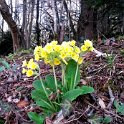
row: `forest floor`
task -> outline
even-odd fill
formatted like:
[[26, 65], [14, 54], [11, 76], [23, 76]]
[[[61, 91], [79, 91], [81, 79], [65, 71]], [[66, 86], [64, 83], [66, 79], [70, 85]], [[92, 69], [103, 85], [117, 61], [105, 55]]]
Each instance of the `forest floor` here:
[[[111, 54], [110, 56], [102, 57], [104, 56], [95, 57], [97, 56], [93, 53], [88, 54], [85, 59], [85, 63], [81, 65], [81, 78], [80, 85], [89, 85], [94, 87], [95, 91], [94, 93], [88, 95], [84, 95], [77, 98], [72, 104], [73, 109], [69, 116], [64, 119], [61, 124], [67, 123], [65, 124], [98, 124], [102, 123], [119, 124], [124, 124], [124, 40], [120, 40], [110, 44], [99, 44], [95, 46], [96, 49], [104, 53]], [[32, 77], [28, 78], [24, 75], [21, 74], [21, 67], [23, 59], [28, 59], [33, 57], [33, 54], [24, 54], [20, 53], [15, 55], [11, 58], [5, 57], [4, 58], [12, 67], [1, 72], [0, 73], [0, 124], [34, 124], [30, 120], [27, 115], [28, 112], [32, 111], [39, 112], [43, 110], [36, 106], [31, 98], [31, 92], [33, 88], [32, 84], [34, 79]], [[41, 71], [43, 76], [52, 72], [50, 67], [41, 62]], [[52, 124], [52, 119], [55, 118], [56, 113], [53, 117], [46, 119], [46, 124]], [[60, 78], [61, 72], [57, 71], [58, 78]]]

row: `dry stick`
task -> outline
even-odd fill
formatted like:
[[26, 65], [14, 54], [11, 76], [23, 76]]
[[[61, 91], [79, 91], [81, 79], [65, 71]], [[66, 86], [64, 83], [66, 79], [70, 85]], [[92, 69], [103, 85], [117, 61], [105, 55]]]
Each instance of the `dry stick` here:
[[[107, 110], [103, 109], [107, 114], [110, 114], [117, 117], [118, 118], [124, 120], [124, 118], [123, 118], [120, 116], [111, 112]], [[85, 100], [86, 103], [91, 106], [97, 110], [99, 110], [99, 109], [95, 107], [95, 106], [91, 104], [87, 101]]]
[[111, 100], [108, 105], [107, 108], [110, 108], [112, 105], [115, 98], [109, 85], [108, 88], [110, 97], [110, 101]]
[[64, 122], [64, 124], [71, 123], [69, 122], [75, 121], [81, 118], [89, 109], [89, 106], [79, 117], [66, 122]]

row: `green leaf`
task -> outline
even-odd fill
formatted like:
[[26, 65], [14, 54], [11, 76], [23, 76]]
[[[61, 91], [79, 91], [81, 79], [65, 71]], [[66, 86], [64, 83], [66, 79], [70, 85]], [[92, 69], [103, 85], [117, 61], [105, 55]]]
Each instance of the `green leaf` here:
[[114, 105], [116, 109], [116, 111], [122, 115], [124, 115], [124, 103], [121, 103], [121, 104], [115, 100], [114, 103]]
[[51, 75], [47, 75], [45, 78], [46, 84], [48, 88], [52, 89], [52, 91], [56, 91], [55, 81], [53, 76]]
[[99, 117], [95, 117], [87, 120], [89, 121], [88, 122], [92, 124], [100, 124], [102, 122], [103, 118]]
[[124, 104], [123, 103], [119, 106], [118, 111], [121, 115], [124, 115]]
[[[35, 80], [33, 83], [33, 87], [37, 90], [43, 90], [42, 85], [40, 80]], [[43, 83], [44, 83], [44, 82], [43, 81]]]
[[63, 98], [71, 101], [75, 100], [78, 96], [90, 93], [91, 93], [95, 90], [91, 87], [89, 86], [82, 86], [81, 88], [75, 89], [69, 91], [64, 94]]
[[107, 117], [103, 118], [102, 123], [108, 124], [109, 123], [113, 120], [112, 119], [110, 116], [105, 116]]
[[0, 72], [1, 72], [6, 69], [5, 68], [4, 66], [0, 66]]
[[80, 89], [75, 89], [71, 90], [65, 93], [63, 97], [64, 100], [68, 100], [72, 101], [76, 99], [78, 96], [82, 95], [82, 90]]
[[94, 88], [89, 86], [83, 86], [81, 87], [82, 91], [82, 95], [94, 92]]
[[38, 101], [36, 101], [36, 103], [37, 105], [43, 108], [54, 112], [54, 108], [52, 107], [50, 103], [42, 99]]
[[[68, 63], [67, 67], [66, 65], [65, 76], [66, 82], [69, 90], [73, 88], [74, 87], [77, 85], [80, 80], [80, 74], [78, 65], [76, 64], [78, 63], [73, 60], [70, 60]], [[76, 69], [77, 71], [76, 83], [75, 86], [74, 85], [76, 71]], [[77, 69], [77, 68], [78, 66], [78, 70]]]
[[1, 62], [4, 66], [5, 68], [9, 69], [10, 67], [9, 63], [4, 60], [1, 61]]
[[47, 100], [48, 100], [47, 96], [45, 95], [44, 91], [40, 90], [41, 91], [35, 90], [34, 89], [31, 93], [32, 98], [36, 100], [42, 100], [40, 99]]
[[34, 112], [29, 112], [28, 115], [31, 120], [35, 122], [35, 124], [43, 124], [45, 118], [43, 117], [42, 117], [36, 113]]

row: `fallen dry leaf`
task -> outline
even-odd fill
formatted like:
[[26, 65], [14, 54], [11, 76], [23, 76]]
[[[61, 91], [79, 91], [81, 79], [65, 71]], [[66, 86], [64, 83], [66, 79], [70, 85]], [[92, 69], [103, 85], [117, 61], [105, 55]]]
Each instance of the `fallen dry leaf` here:
[[87, 82], [83, 79], [80, 80], [81, 84], [85, 85], [89, 83]]
[[53, 124], [53, 123], [50, 118], [47, 117], [45, 121], [46, 124]]
[[17, 105], [19, 108], [23, 108], [27, 106], [28, 104], [29, 106], [29, 102], [24, 100], [22, 100], [18, 102]]
[[104, 102], [100, 97], [99, 100], [99, 104], [102, 109], [105, 109], [106, 107]]

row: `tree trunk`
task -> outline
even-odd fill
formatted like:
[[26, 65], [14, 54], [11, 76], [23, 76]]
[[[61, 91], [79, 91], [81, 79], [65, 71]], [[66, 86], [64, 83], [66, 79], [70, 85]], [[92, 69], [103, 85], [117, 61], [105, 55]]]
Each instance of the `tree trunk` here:
[[54, 39], [58, 40], [59, 39], [58, 36], [60, 30], [58, 29], [60, 28], [59, 25], [59, 17], [56, 3], [56, 0], [51, 0], [52, 4], [53, 17], [54, 25], [54, 29], [53, 27], [54, 31]]
[[30, 17], [29, 28], [27, 40], [29, 48], [31, 45], [31, 38], [32, 24], [33, 20], [34, 10], [35, 1], [33, 0], [31, 0], [31, 10]]
[[5, 0], [0, 0], [0, 11], [3, 18], [7, 23], [10, 28], [12, 36], [13, 42], [13, 48], [14, 52], [20, 47], [19, 44], [19, 36], [18, 38], [19, 33], [18, 28], [15, 21], [13, 20], [12, 16], [9, 11], [8, 7]]
[[76, 39], [76, 33], [73, 22], [72, 23], [72, 19], [69, 11], [68, 8], [66, 1], [64, 0], [64, 7], [66, 11], [68, 18], [71, 30], [73, 33], [73, 39]]
[[78, 22], [77, 32], [78, 40], [81, 40], [81, 38], [90, 39], [91, 40], [94, 38], [93, 29], [94, 31], [93, 26], [94, 28], [93, 20], [94, 22], [93, 15], [94, 17], [93, 13], [93, 9], [88, 5], [86, 0], [81, 0], [80, 5], [81, 3], [81, 12]]
[[27, 18], [27, 0], [23, 0], [23, 17], [22, 30], [22, 46], [25, 48], [29, 47], [27, 45], [26, 35], [26, 32], [27, 28], [26, 30]]
[[40, 45], [40, 34], [39, 21], [39, 0], [37, 0], [36, 15], [36, 37], [37, 45]]

